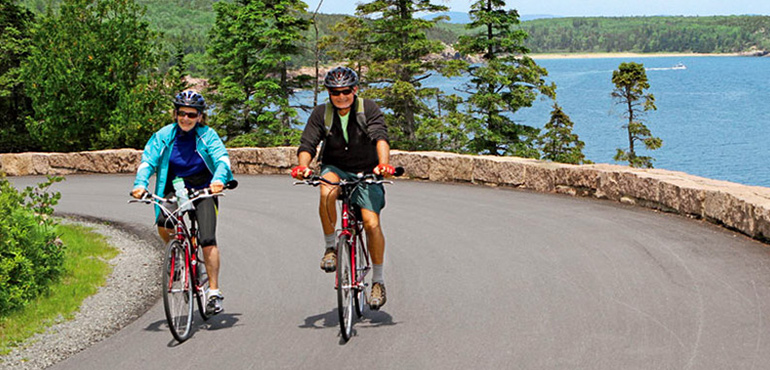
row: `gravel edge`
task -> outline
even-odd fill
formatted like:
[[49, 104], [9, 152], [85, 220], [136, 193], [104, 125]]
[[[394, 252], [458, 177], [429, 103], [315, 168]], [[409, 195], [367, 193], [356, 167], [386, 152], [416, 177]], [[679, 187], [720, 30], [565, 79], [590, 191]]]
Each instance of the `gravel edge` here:
[[0, 369], [43, 369], [66, 359], [115, 333], [138, 318], [157, 302], [160, 295], [160, 270], [162, 252], [158, 245], [159, 239], [146, 232], [140, 232], [131, 226], [115, 222], [106, 222], [98, 220], [69, 216], [59, 222], [63, 224], [78, 224], [92, 228], [96, 232], [105, 236], [108, 243], [121, 252], [108, 263], [114, 268], [106, 282], [95, 295], [86, 298], [72, 320], [66, 321], [61, 317], [43, 333], [37, 334], [15, 348], [8, 354], [0, 357]]

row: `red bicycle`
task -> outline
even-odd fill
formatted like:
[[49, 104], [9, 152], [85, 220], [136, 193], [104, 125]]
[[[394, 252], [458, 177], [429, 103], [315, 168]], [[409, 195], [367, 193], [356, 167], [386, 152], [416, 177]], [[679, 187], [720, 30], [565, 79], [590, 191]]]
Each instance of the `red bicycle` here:
[[[302, 184], [317, 186], [323, 183], [339, 187], [338, 201], [340, 202], [341, 228], [337, 231], [336, 254], [337, 263], [335, 285], [337, 295], [340, 329], [342, 337], [346, 342], [352, 335], [352, 329], [354, 322], [353, 311], [359, 319], [363, 314], [364, 306], [369, 296], [367, 289], [369, 285], [364, 281], [371, 268], [371, 261], [368, 249], [365, 243], [362, 217], [360, 208], [351, 200], [356, 188], [360, 184], [392, 184], [393, 182], [372, 174], [359, 174], [358, 178], [351, 180], [342, 179], [338, 182], [333, 182], [318, 176], [313, 176], [305, 180], [293, 182], [295, 185]], [[405, 171], [399, 166], [393, 176], [400, 176]]]
[[[225, 193], [211, 193], [209, 188], [198, 190], [187, 190], [189, 194], [189, 199], [174, 210], [170, 210], [165, 206], [178, 203], [178, 197], [164, 198], [148, 192], [140, 199], [131, 199], [128, 203], [141, 203], [157, 205], [168, 221], [174, 225], [175, 235], [166, 246], [162, 274], [162, 289], [165, 314], [169, 328], [174, 338], [181, 343], [189, 338], [191, 334], [194, 307], [193, 300], [197, 301], [199, 312], [204, 321], [209, 318], [205, 310], [205, 300], [209, 287], [209, 280], [206, 272], [202, 251], [197, 242], [199, 238], [197, 220], [194, 206], [194, 202], [202, 199], [223, 196]], [[234, 189], [238, 184], [234, 181], [225, 185], [225, 189]]]

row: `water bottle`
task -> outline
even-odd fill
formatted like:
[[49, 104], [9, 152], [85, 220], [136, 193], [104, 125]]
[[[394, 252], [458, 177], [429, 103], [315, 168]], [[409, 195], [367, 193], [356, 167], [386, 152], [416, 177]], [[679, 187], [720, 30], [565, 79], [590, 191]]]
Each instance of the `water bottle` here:
[[[189, 199], [187, 190], [185, 187], [184, 181], [182, 178], [176, 177], [172, 182], [175, 192], [177, 199], [177, 206], [182, 207]], [[190, 203], [183, 207], [180, 211], [184, 211], [192, 208]]]

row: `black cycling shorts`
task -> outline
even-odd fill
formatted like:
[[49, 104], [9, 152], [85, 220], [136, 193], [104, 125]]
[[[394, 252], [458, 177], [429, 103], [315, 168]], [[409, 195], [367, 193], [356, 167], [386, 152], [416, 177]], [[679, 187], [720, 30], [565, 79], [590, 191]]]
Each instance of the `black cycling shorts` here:
[[[198, 244], [203, 247], [217, 245], [216, 236], [216, 229], [218, 210], [218, 198], [205, 198], [194, 202], [193, 203], [196, 209], [195, 213], [198, 221], [199, 239]], [[156, 226], [174, 229], [173, 223], [167, 220], [161, 211], [156, 221]], [[176, 210], [176, 204], [167, 204], [163, 204], [171, 211]], [[168, 193], [165, 198], [171, 197], [174, 193]]]

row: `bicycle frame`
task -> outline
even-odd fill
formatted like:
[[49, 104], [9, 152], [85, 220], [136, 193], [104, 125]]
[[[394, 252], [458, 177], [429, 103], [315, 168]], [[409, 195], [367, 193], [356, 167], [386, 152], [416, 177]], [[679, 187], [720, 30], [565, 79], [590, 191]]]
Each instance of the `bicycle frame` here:
[[[364, 282], [366, 276], [371, 269], [371, 265], [368, 248], [363, 239], [363, 229], [362, 220], [358, 220], [354, 211], [355, 207], [350, 198], [355, 186], [340, 186], [341, 210], [340, 209], [341, 219], [341, 228], [338, 232], [338, 237], [344, 235], [348, 237], [351, 242], [351, 249], [350, 253], [351, 259], [351, 266], [356, 267], [356, 272], [353, 276], [353, 280], [350, 287], [359, 290], [365, 289], [366, 285]], [[364, 262], [364, 267], [359, 270], [356, 263], [357, 258], [362, 258]], [[361, 243], [363, 256], [357, 256], [357, 243]], [[335, 289], [339, 289], [339, 282], [335, 277]]]
[[[191, 270], [194, 281], [195, 294], [200, 295], [204, 294], [202, 284], [197, 280], [198, 272], [197, 256], [197, 251], [199, 247], [195, 238], [197, 227], [197, 221], [194, 208], [190, 209], [185, 209], [187, 205], [205, 197], [219, 196], [223, 194], [210, 194], [203, 192], [195, 192], [193, 197], [173, 211], [170, 210], [163, 205], [164, 202], [177, 203], [177, 198], [173, 197], [168, 199], [160, 197], [156, 195], [148, 193], [148, 197], [152, 199], [144, 202], [157, 205], [168, 221], [172, 222], [175, 230], [174, 239], [178, 240], [184, 247], [185, 251], [185, 258], [186, 270]], [[191, 284], [187, 277], [184, 277], [184, 289], [189, 289]], [[184, 215], [188, 215], [190, 222], [189, 228], [184, 219]], [[172, 262], [172, 275], [169, 277], [173, 280], [173, 275], [174, 267]]]
[[[364, 302], [367, 299], [365, 277], [372, 268], [369, 249], [363, 238], [364, 230], [362, 216], [357, 205], [354, 205], [352, 196], [360, 184], [374, 184], [393, 183], [372, 174], [364, 175], [360, 173], [356, 179], [341, 179], [337, 182], [330, 181], [322, 177], [314, 176], [307, 180], [294, 182], [295, 185], [302, 184], [317, 186], [323, 183], [338, 187], [337, 201], [341, 203], [340, 212], [341, 228], [337, 230], [337, 262], [335, 280], [335, 287], [337, 294], [340, 331], [342, 337], [346, 342], [353, 334], [352, 328], [355, 321], [353, 311], [360, 318], [363, 313]], [[399, 174], [403, 173], [403, 168]]]
[[[212, 194], [208, 189], [193, 191], [189, 200], [181, 204], [173, 212], [163, 204], [168, 203], [178, 203], [178, 199], [174, 196], [167, 199], [147, 192], [141, 199], [132, 199], [128, 203], [139, 202], [158, 206], [168, 222], [167, 226], [173, 226], [174, 231], [173, 240], [177, 241], [184, 251], [183, 259], [179, 260], [180, 265], [184, 260], [185, 268], [180, 270], [176, 268], [177, 259], [172, 259], [170, 263], [168, 281], [181, 281], [181, 287], [173, 288], [169, 285], [168, 290], [163, 294], [169, 294], [188, 291], [192, 289], [192, 293], [198, 304], [200, 315], [204, 320], [208, 318], [205, 312], [204, 302], [206, 297], [206, 287], [208, 280], [206, 276], [201, 276], [198, 255], [200, 247], [197, 242], [197, 218], [194, 206], [188, 207], [196, 201], [201, 199], [225, 195], [221, 193]], [[182, 342], [186, 337], [178, 335], [172, 329], [172, 333]], [[176, 276], [177, 271], [185, 271], [184, 276]], [[189, 220], [189, 226], [185, 219], [185, 214]], [[230, 189], [235, 188], [231, 185]]]
[[[337, 232], [338, 238], [341, 236], [347, 236], [352, 243], [351, 253], [351, 266], [356, 266], [357, 258], [362, 258], [365, 263], [363, 268], [359, 269], [357, 268], [350, 287], [358, 290], [362, 290], [366, 288], [364, 281], [366, 276], [371, 269], [371, 262], [368, 247], [364, 242], [362, 220], [358, 219], [354, 211], [356, 207], [352, 202], [352, 195], [358, 185], [362, 183], [369, 184], [392, 184], [391, 180], [384, 180], [372, 174], [366, 175], [361, 174], [359, 178], [352, 180], [346, 180], [342, 179], [338, 182], [332, 182], [322, 177], [316, 176], [306, 180], [294, 182], [294, 185], [303, 184], [317, 186], [323, 183], [329, 185], [338, 186], [340, 191], [338, 198], [341, 204], [340, 211], [341, 227]], [[362, 247], [361, 249], [363, 256], [357, 256], [357, 243], [361, 243]], [[404, 172], [400, 166], [395, 176], [399, 176]], [[335, 289], [339, 289], [339, 282], [335, 279]]]
[[[186, 210], [181, 212], [177, 212], [172, 215], [174, 220], [175, 230], [174, 239], [178, 240], [184, 247], [186, 268], [185, 271], [190, 270], [196, 295], [200, 295], [205, 294], [202, 285], [198, 280], [198, 270], [197, 251], [199, 247], [195, 238], [197, 225], [197, 221], [194, 210]], [[185, 280], [184, 288], [189, 290], [191, 281], [184, 276]], [[191, 222], [189, 228], [183, 218], [186, 213]], [[174, 279], [173, 271], [175, 271], [172, 260], [172, 272], [171, 279]], [[170, 216], [168, 219], [172, 219]]]

